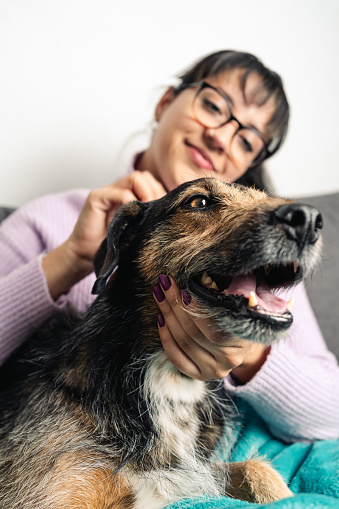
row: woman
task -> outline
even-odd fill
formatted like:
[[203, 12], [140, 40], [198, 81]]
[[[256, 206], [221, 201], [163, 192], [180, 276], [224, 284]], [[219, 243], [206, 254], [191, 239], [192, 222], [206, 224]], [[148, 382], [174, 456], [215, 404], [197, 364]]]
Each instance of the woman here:
[[[285, 137], [288, 121], [288, 106], [280, 78], [250, 54], [231, 51], [222, 51], [204, 58], [184, 74], [178, 87], [168, 89], [157, 105], [155, 115], [157, 126], [149, 146], [142, 154], [137, 155], [127, 175], [111, 185], [91, 192], [79, 190], [41, 198], [17, 211], [2, 226], [0, 231], [1, 281], [0, 300], [1, 358], [2, 362], [35, 329], [70, 302], [82, 311], [93, 301], [90, 293], [93, 282], [93, 257], [105, 235], [111, 218], [122, 204], [135, 199], [146, 201], [159, 198], [183, 182], [208, 175], [230, 182], [238, 181], [264, 188], [264, 176], [261, 163], [278, 150]], [[241, 340], [231, 345], [225, 344], [210, 322], [193, 317], [184, 310], [194, 303], [188, 293], [182, 295], [170, 275], [161, 274], [154, 292], [160, 311], [158, 318], [159, 334], [166, 353], [175, 366], [189, 376], [201, 379], [224, 378], [225, 390], [232, 395], [237, 394], [251, 403], [275, 435], [288, 441], [303, 439], [337, 438], [339, 434], [339, 398], [337, 391], [339, 372], [335, 358], [327, 349], [302, 287], [296, 292], [295, 329], [291, 337], [268, 349], [259, 344]]]

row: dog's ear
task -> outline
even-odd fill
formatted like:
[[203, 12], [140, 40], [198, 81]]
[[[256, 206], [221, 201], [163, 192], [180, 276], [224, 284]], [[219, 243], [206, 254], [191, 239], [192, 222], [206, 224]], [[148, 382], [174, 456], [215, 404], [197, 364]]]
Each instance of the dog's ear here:
[[107, 236], [102, 243], [94, 259], [94, 267], [97, 278], [92, 289], [92, 294], [101, 294], [105, 288], [107, 280], [119, 264], [119, 256], [122, 246], [128, 245], [147, 217], [149, 209], [149, 204], [141, 202], [135, 201], [127, 204], [121, 207], [112, 220], [108, 229]]

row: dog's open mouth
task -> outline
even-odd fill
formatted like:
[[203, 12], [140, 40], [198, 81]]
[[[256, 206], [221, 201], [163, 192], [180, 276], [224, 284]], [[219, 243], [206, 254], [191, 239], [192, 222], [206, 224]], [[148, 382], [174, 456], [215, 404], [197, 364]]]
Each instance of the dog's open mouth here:
[[271, 290], [291, 286], [302, 279], [301, 269], [295, 260], [290, 263], [281, 265], [271, 265], [260, 267], [251, 273], [231, 275], [225, 277], [204, 272], [189, 282], [190, 289], [198, 296], [214, 306], [221, 306], [241, 316], [256, 318], [282, 325], [290, 325], [293, 320], [290, 310], [292, 306], [292, 299], [288, 302], [274, 294]]

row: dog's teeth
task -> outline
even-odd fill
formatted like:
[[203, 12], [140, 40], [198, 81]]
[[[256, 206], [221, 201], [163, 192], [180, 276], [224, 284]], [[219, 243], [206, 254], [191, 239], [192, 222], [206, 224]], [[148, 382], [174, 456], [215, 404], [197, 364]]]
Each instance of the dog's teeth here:
[[208, 276], [207, 272], [204, 272], [201, 278], [201, 282], [204, 286], [207, 276], [208, 278]]
[[298, 263], [295, 261], [293, 261], [293, 267], [294, 273], [297, 273], [298, 269]]
[[285, 308], [289, 311], [291, 310], [294, 303], [294, 298], [291, 298], [287, 304], [287, 308]]
[[219, 289], [215, 281], [212, 281], [210, 288], [217, 290], [219, 290]]
[[207, 285], [211, 285], [213, 280], [212, 279], [207, 273], [208, 272], [204, 272], [201, 279], [201, 283], [205, 286]]
[[256, 295], [254, 291], [251, 291], [249, 295], [249, 303], [248, 303], [250, 307], [254, 307], [258, 305], [258, 301]]

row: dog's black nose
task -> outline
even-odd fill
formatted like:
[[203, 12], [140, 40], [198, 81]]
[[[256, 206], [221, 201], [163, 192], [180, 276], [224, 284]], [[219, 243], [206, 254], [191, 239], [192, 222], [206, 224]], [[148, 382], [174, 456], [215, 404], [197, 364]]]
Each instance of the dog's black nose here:
[[276, 222], [281, 224], [289, 238], [296, 241], [301, 245], [308, 244], [314, 244], [319, 237], [319, 231], [317, 231], [323, 227], [323, 220], [319, 211], [315, 208], [307, 204], [290, 203], [281, 206], [274, 211], [274, 217]]

